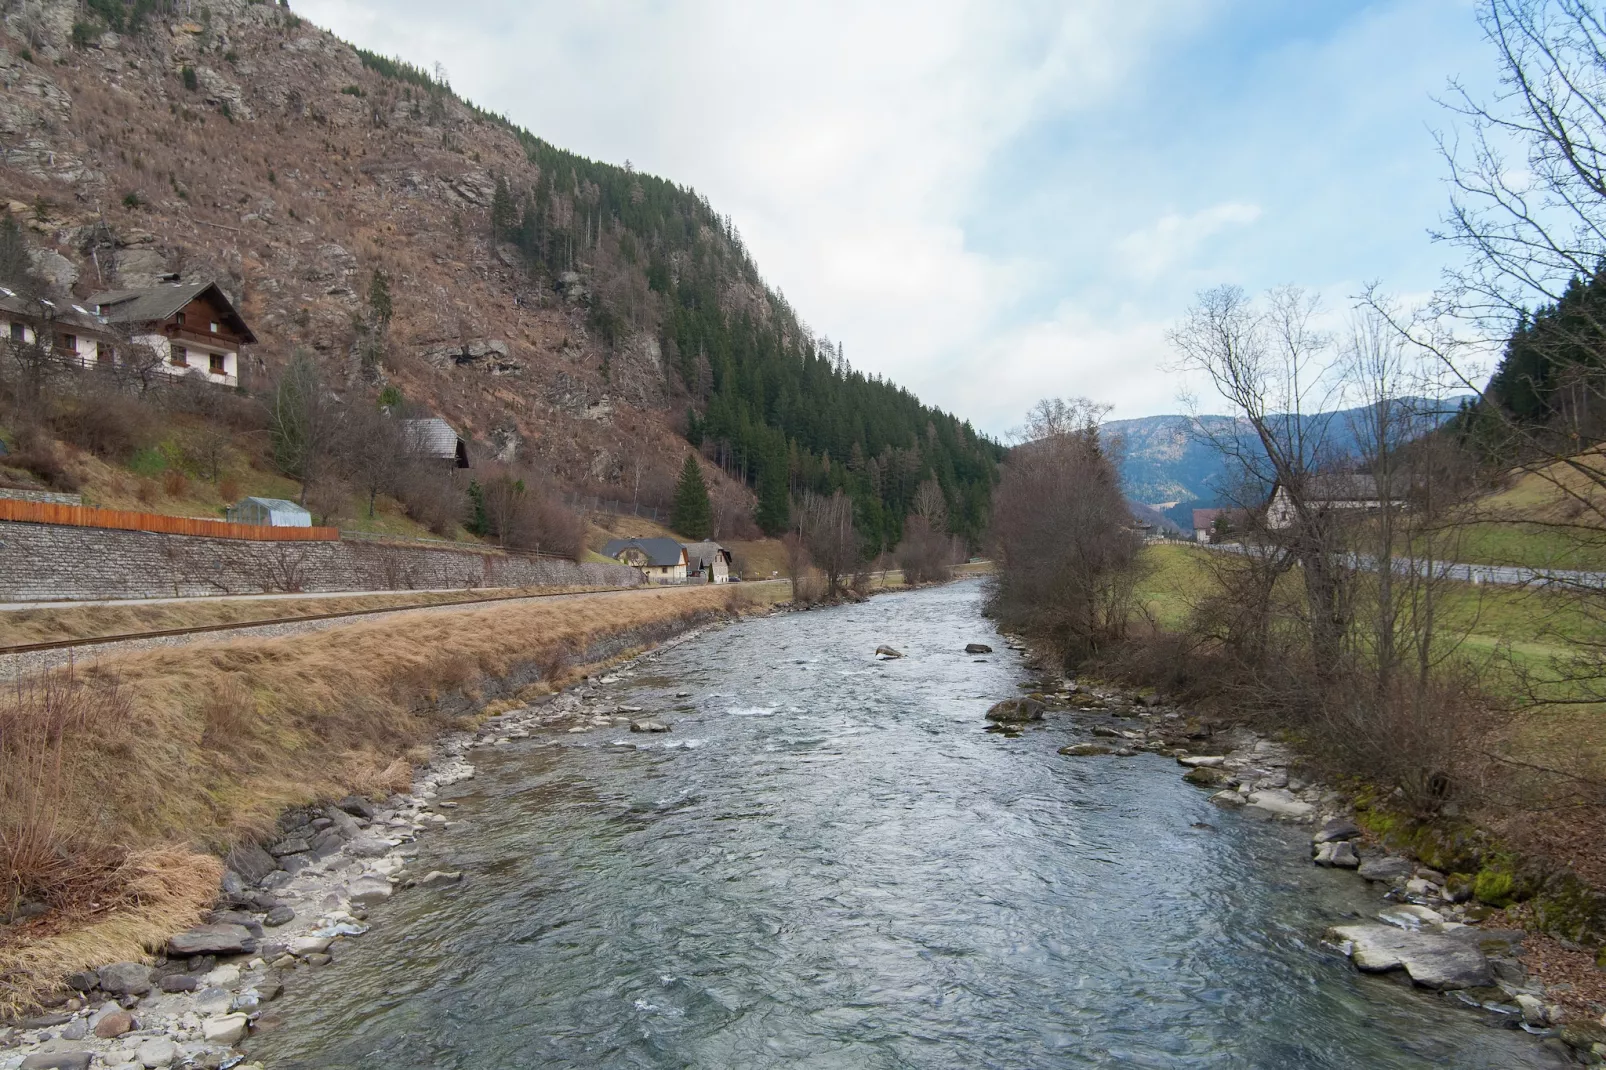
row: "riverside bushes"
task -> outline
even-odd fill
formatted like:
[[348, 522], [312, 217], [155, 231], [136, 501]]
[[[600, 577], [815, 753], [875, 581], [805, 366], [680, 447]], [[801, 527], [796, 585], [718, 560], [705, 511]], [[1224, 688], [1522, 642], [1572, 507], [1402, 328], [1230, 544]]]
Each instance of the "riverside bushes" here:
[[1134, 530], [1114, 466], [1099, 440], [1098, 409], [1087, 401], [1045, 401], [1037, 407], [1021, 444], [1012, 451], [993, 501], [992, 538], [997, 569], [988, 607], [1004, 627], [1033, 637], [1068, 664], [1084, 660], [1124, 638], [1131, 616], [1141, 540]]

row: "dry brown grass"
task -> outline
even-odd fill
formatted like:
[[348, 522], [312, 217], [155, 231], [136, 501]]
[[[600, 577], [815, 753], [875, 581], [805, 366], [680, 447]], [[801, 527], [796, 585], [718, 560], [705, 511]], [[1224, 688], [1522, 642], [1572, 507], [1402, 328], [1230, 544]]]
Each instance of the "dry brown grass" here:
[[[623, 636], [632, 648], [650, 644], [689, 623], [766, 606], [784, 597], [784, 585], [750, 585], [642, 590], [483, 606], [359, 622], [305, 635], [203, 641], [103, 658], [76, 672], [75, 691], [88, 704], [114, 696], [126, 706], [126, 728], [107, 732], [84, 718], [63, 722], [54, 751], [64, 791], [51, 798], [62, 829], [94, 828], [95, 840], [56, 841], [104, 874], [91, 907], [81, 895], [0, 946], [0, 1011], [27, 1003], [67, 971], [139, 955], [194, 919], [216, 894], [219, 866], [213, 855], [240, 839], [265, 836], [284, 807], [353, 793], [380, 795], [403, 789], [436, 734], [475, 722], [487, 702], [560, 686], [589, 667], [603, 641]], [[112, 845], [113, 859], [96, 854], [97, 845]], [[626, 651], [610, 650], [600, 661], [618, 660]]]
[[73, 915], [50, 915], [22, 928], [0, 944], [0, 1015], [14, 1015], [37, 1005], [39, 997], [55, 987], [66, 974], [116, 961], [141, 960], [168, 935], [195, 924], [216, 898], [223, 867], [219, 858], [172, 846], [133, 851], [124, 858], [112, 875], [119, 894], [115, 900], [102, 903], [87, 902]]
[[320, 598], [270, 599], [237, 599], [223, 598], [143, 605], [63, 606], [0, 613], [0, 646], [98, 637], [170, 629], [197, 627], [377, 609], [435, 605], [445, 602], [493, 599], [586, 591], [585, 587], [542, 587], [469, 591], [417, 592], [388, 592]]

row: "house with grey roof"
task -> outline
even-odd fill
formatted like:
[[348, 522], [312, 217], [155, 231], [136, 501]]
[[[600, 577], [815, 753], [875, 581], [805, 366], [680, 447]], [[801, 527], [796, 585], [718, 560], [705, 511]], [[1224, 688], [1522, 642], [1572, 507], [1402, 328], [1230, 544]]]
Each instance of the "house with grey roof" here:
[[641, 569], [649, 581], [655, 583], [683, 583], [687, 581], [689, 559], [686, 547], [674, 539], [665, 537], [618, 539], [609, 541], [601, 551], [604, 556]]
[[27, 294], [0, 285], [0, 339], [11, 346], [32, 346], [43, 340], [50, 346], [50, 354], [61, 364], [85, 367], [112, 362], [116, 355], [114, 333], [96, 313], [69, 298], [54, 298]]
[[258, 342], [255, 335], [224, 292], [214, 282], [164, 283], [153, 287], [108, 291], [92, 295], [87, 303], [107, 326], [129, 332], [133, 344], [149, 346], [160, 358], [162, 370], [173, 375], [191, 375], [222, 386], [239, 386], [241, 347]]
[[407, 453], [413, 456], [440, 461], [458, 468], [470, 468], [470, 463], [466, 441], [447, 421], [438, 417], [405, 419], [401, 421], [403, 439]]
[[702, 541], [685, 544], [688, 560], [688, 576], [691, 582], [726, 583], [731, 580], [732, 553], [715, 541]]
[[[1350, 511], [1373, 511], [1383, 508], [1384, 502], [1374, 476], [1363, 473], [1335, 473], [1315, 473], [1307, 477], [1302, 496], [1307, 505], [1319, 512]], [[1277, 482], [1267, 503], [1266, 522], [1271, 530], [1281, 530], [1293, 526], [1299, 516], [1294, 497], [1283, 483]], [[1397, 492], [1388, 500], [1391, 505], [1401, 505], [1403, 500]]]

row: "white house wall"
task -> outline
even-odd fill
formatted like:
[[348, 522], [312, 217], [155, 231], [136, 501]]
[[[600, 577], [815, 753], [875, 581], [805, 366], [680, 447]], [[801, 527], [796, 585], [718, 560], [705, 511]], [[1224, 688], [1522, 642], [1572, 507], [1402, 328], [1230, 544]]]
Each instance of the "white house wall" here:
[[[220, 385], [233, 386], [238, 384], [238, 355], [236, 351], [219, 346], [197, 343], [181, 339], [176, 342], [185, 349], [185, 364], [181, 366], [172, 363], [174, 341], [162, 334], [151, 334], [135, 337], [135, 343], [149, 345], [159, 356], [161, 369], [170, 375], [182, 375], [197, 372], [209, 382]], [[211, 355], [222, 355], [224, 359], [224, 373], [220, 375], [210, 372], [210, 359]]]

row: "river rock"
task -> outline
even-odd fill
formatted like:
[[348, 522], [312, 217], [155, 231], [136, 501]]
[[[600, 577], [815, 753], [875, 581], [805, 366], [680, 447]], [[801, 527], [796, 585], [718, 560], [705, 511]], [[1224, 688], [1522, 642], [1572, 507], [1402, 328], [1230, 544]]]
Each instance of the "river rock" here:
[[1381, 924], [1361, 924], [1335, 927], [1329, 931], [1328, 937], [1342, 945], [1357, 967], [1365, 972], [1382, 972], [1403, 968], [1415, 984], [1441, 990], [1481, 987], [1492, 984], [1493, 980], [1486, 955], [1470, 942], [1452, 935], [1412, 932]]
[[1348, 841], [1357, 838], [1361, 835], [1361, 830], [1352, 819], [1340, 817], [1328, 821], [1313, 836], [1313, 843], [1322, 844], [1338, 841]]
[[1411, 931], [1432, 930], [1441, 930], [1447, 921], [1440, 913], [1430, 908], [1414, 904], [1407, 903], [1394, 905], [1378, 914], [1379, 919], [1388, 924]]
[[[83, 1019], [73, 1019], [63, 1028], [60, 1034], [61, 1039], [71, 1041], [83, 1040], [89, 1033], [89, 1024]], [[112, 1036], [121, 1036], [120, 1032]]]
[[887, 645], [877, 646], [874, 654], [886, 660], [898, 659], [904, 656], [902, 653]]
[[1215, 767], [1201, 766], [1190, 769], [1183, 777], [1186, 782], [1201, 787], [1220, 787], [1226, 785], [1232, 778], [1231, 774], [1225, 770]]
[[1358, 873], [1362, 878], [1373, 881], [1393, 883], [1403, 881], [1409, 878], [1412, 872], [1412, 864], [1408, 859], [1398, 856], [1387, 856], [1368, 860], [1359, 866]]
[[105, 1016], [94, 1026], [94, 1034], [101, 1039], [114, 1039], [132, 1031], [137, 1027], [133, 1015], [126, 1011], [120, 1011]]
[[359, 858], [377, 858], [388, 854], [392, 849], [392, 845], [384, 840], [369, 836], [361, 836], [347, 842], [345, 849], [347, 853]]
[[965, 653], [970, 654], [989, 654], [993, 652], [993, 648], [985, 644], [977, 643], [966, 644]]
[[1179, 764], [1192, 768], [1214, 768], [1223, 766], [1225, 762], [1225, 756], [1179, 756], [1177, 760]]
[[340, 800], [336, 805], [338, 809], [351, 816], [358, 817], [371, 821], [376, 815], [376, 811], [372, 804], [359, 796], [349, 796]]
[[1082, 743], [1061, 747], [1058, 753], [1062, 755], [1075, 756], [1096, 756], [1112, 754], [1111, 748], [1103, 745], [1090, 743]]
[[179, 1059], [181, 1052], [174, 1042], [164, 1037], [158, 1037], [143, 1041], [135, 1051], [135, 1059], [148, 1070], [154, 1070], [169, 1066]]
[[269, 910], [263, 920], [263, 924], [270, 927], [277, 927], [288, 923], [296, 917], [293, 909], [286, 905], [281, 904]]
[[1300, 800], [1284, 789], [1273, 788], [1251, 792], [1246, 801], [1248, 806], [1270, 814], [1279, 820], [1298, 821], [1307, 819], [1315, 813], [1315, 807]]
[[221, 987], [214, 986], [203, 989], [194, 997], [194, 1004], [199, 1013], [211, 1015], [227, 1013], [230, 1009], [233, 997], [229, 991]]
[[325, 952], [331, 944], [333, 938], [328, 936], [306, 936], [293, 939], [290, 944], [289, 951], [298, 956], [304, 956], [308, 954]]
[[354, 904], [364, 905], [382, 902], [389, 899], [393, 893], [392, 883], [386, 878], [376, 874], [365, 874], [352, 882], [349, 888], [350, 899]]
[[97, 971], [100, 986], [105, 992], [115, 995], [144, 995], [151, 990], [151, 969], [139, 963], [131, 962], [119, 962], [101, 968]]
[[249, 883], [259, 883], [277, 869], [277, 864], [272, 855], [256, 844], [252, 843], [237, 844], [229, 853], [226, 860], [229, 869], [238, 874]]
[[1227, 789], [1217, 792], [1210, 796], [1208, 801], [1224, 809], [1237, 809], [1245, 806], [1246, 801], [1243, 795], [1235, 790]]
[[195, 976], [181, 973], [164, 975], [159, 981], [159, 989], [165, 993], [177, 993], [193, 991], [199, 987], [199, 981]]
[[1543, 1001], [1533, 995], [1526, 993], [1520, 993], [1515, 996], [1514, 1000], [1521, 1011], [1524, 1022], [1531, 1026], [1542, 1028], [1549, 1024], [1549, 1016]]
[[1360, 859], [1353, 845], [1347, 841], [1336, 841], [1319, 844], [1315, 848], [1314, 864], [1325, 867], [1354, 869], [1360, 865]]
[[1005, 699], [993, 705], [986, 713], [986, 719], [996, 723], [1024, 723], [1042, 720], [1046, 708], [1043, 702], [1029, 698]]
[[457, 884], [462, 880], [462, 871], [431, 871], [418, 881], [418, 887], [429, 889], [444, 887]]
[[168, 945], [168, 954], [173, 957], [187, 958], [202, 955], [225, 955], [254, 953], [258, 944], [249, 929], [239, 924], [224, 923], [197, 926], [170, 939]]
[[92, 1054], [88, 1052], [42, 1052], [26, 1057], [19, 1065], [19, 1070], [88, 1070], [92, 1059]]
[[210, 1043], [232, 1046], [244, 1038], [248, 1028], [248, 1017], [244, 1014], [226, 1014], [204, 1020], [202, 1024], [202, 1034], [206, 1041]]
[[663, 733], [671, 731], [671, 725], [652, 719], [644, 719], [630, 722], [630, 731], [637, 733]]

